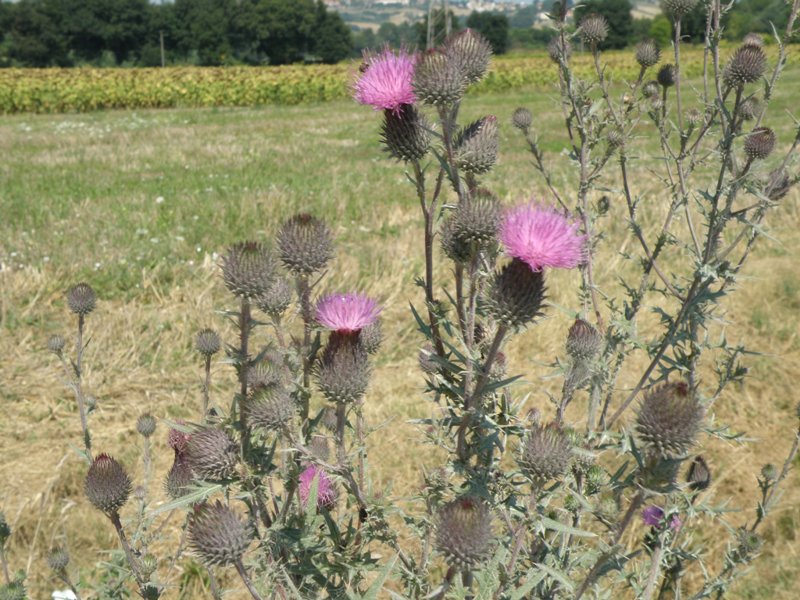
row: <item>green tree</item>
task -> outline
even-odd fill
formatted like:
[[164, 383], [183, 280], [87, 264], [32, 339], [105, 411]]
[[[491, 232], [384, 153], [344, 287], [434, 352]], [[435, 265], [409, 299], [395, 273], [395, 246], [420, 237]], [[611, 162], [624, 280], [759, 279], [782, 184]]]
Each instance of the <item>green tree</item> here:
[[[445, 12], [441, 9], [435, 9], [432, 13], [433, 33], [434, 37], [433, 42], [434, 46], [440, 44], [445, 39], [446, 25]], [[428, 17], [427, 12], [422, 20], [416, 23], [417, 39], [417, 47], [424, 50], [427, 46]], [[451, 26], [451, 34], [460, 30], [460, 23], [458, 18], [451, 9], [449, 15]]]
[[353, 42], [350, 30], [337, 12], [329, 12], [322, 1], [318, 0], [316, 7], [317, 20], [312, 35], [312, 45], [311, 49], [314, 55], [323, 63], [336, 63], [350, 55], [353, 47]]
[[663, 49], [669, 45], [672, 38], [672, 25], [669, 19], [664, 14], [659, 14], [652, 20], [649, 31], [649, 37], [653, 38]]
[[231, 0], [175, 0], [175, 18], [180, 25], [176, 38], [178, 50], [187, 58], [195, 54], [199, 63], [203, 65], [219, 65], [229, 61], [232, 56], [232, 48], [230, 44], [231, 22], [230, 14]]
[[503, 14], [486, 12], [479, 12], [473, 11], [469, 16], [466, 22], [467, 26], [482, 34], [489, 42], [495, 54], [504, 54], [508, 49], [510, 45], [509, 24], [508, 18]]
[[8, 56], [10, 60], [23, 66], [41, 67], [52, 66], [67, 66], [71, 63], [66, 39], [58, 24], [47, 11], [44, 3], [36, 0], [22, 0], [9, 10], [6, 17], [7, 31]]
[[629, 0], [589, 0], [575, 9], [575, 22], [579, 24], [583, 17], [589, 14], [596, 13], [605, 17], [608, 22], [608, 36], [604, 42], [600, 44], [600, 49], [624, 48], [632, 41], [633, 29], [633, 20], [631, 14], [632, 7]]

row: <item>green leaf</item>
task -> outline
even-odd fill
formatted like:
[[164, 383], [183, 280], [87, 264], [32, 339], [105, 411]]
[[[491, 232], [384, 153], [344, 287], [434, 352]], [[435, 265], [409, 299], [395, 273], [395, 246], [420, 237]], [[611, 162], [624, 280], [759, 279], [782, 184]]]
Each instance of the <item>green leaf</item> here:
[[536, 586], [543, 580], [546, 574], [544, 571], [535, 568], [528, 571], [525, 583], [511, 592], [508, 596], [509, 600], [521, 600]]
[[362, 600], [377, 600], [385, 582], [393, 569], [399, 555], [395, 555], [385, 566], [378, 575], [376, 579], [364, 595], [359, 598]]
[[536, 567], [544, 571], [548, 575], [560, 583], [564, 587], [566, 591], [570, 593], [574, 591], [574, 585], [564, 574], [543, 563], [536, 563]]
[[201, 502], [205, 500], [212, 495], [223, 490], [224, 486], [218, 483], [199, 483], [194, 485], [189, 493], [171, 502], [162, 505], [154, 509], [150, 513], [151, 517], [176, 509], [185, 507], [189, 505]]
[[579, 537], [596, 537], [596, 534], [591, 532], [571, 527], [563, 524], [558, 521], [542, 516], [540, 520], [543, 525], [547, 528], [558, 532]]

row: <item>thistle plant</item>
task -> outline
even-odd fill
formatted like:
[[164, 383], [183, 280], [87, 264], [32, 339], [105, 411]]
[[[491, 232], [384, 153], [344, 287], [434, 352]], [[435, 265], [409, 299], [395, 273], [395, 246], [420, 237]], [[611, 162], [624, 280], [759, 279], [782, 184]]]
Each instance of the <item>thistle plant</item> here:
[[[134, 485], [132, 468], [104, 453], [93, 455], [82, 371], [86, 319], [99, 303], [87, 283], [70, 288], [66, 302], [78, 321], [75, 358], [67, 360], [67, 339], [54, 335], [46, 345], [59, 359], [77, 401], [84, 442], [86, 500], [111, 521], [122, 549], [123, 570], [142, 598], [162, 598], [175, 580], [175, 565], [185, 548], [200, 561], [214, 599], [234, 585], [253, 598], [376, 597], [390, 593], [403, 598], [577, 598], [621, 593], [643, 598], [723, 596], [763, 548], [760, 526], [770, 516], [797, 455], [800, 427], [781, 467], [767, 466], [753, 485], [755, 517], [748, 519], [712, 503], [715, 466], [705, 450], [709, 440], [745, 441], [718, 421], [716, 408], [744, 378], [746, 349], [717, 334], [725, 303], [765, 227], [765, 220], [798, 181], [794, 156], [800, 136], [769, 128], [769, 104], [786, 61], [799, 7], [794, 0], [787, 28], [777, 39], [777, 60], [769, 59], [760, 40], [750, 37], [726, 59], [720, 45], [725, 4], [709, 2], [704, 75], [691, 108], [681, 67], [681, 21], [696, 2], [671, 0], [663, 5], [673, 22], [672, 56], [648, 39], [633, 50], [641, 71], [620, 96], [606, 76], [600, 46], [609, 32], [604, 15], [588, 15], [571, 35], [565, 2], [553, 7], [554, 38], [547, 49], [556, 69], [567, 153], [551, 157], [538, 140], [536, 115], [522, 106], [511, 115], [486, 115], [466, 124], [458, 121], [466, 93], [491, 69], [491, 46], [474, 31], [461, 32], [423, 54], [388, 49], [366, 55], [352, 92], [356, 101], [376, 109], [375, 136], [406, 175], [420, 208], [418, 249], [424, 264], [409, 317], [417, 325], [420, 375], [431, 417], [415, 421], [438, 466], [421, 474], [424, 484], [414, 499], [396, 499], [376, 489], [366, 448], [374, 431], [363, 416], [383, 339], [393, 335], [381, 327], [382, 300], [365, 290], [341, 289], [335, 269], [335, 229], [313, 214], [302, 212], [271, 228], [273, 245], [255, 239], [234, 244], [221, 254], [220, 282], [231, 294], [220, 312], [233, 336], [200, 327], [193, 340], [202, 379], [193, 418], [175, 422], [145, 412], [134, 425], [142, 441], [143, 485]], [[510, 357], [522, 338], [558, 308], [568, 314], [559, 356], [537, 356], [559, 382], [544, 408], [522, 392]], [[501, 200], [486, 183], [502, 156], [500, 130], [508, 123], [520, 134], [545, 193]], [[619, 283], [598, 281], [597, 266], [616, 253], [603, 228], [610, 215], [625, 221], [635, 248], [620, 256]], [[151, 489], [153, 438], [163, 420], [174, 459], [160, 490]], [[595, 77], [581, 81], [570, 66], [574, 36], [594, 58]], [[155, 543], [175, 513], [184, 515], [176, 550], [159, 558]], [[709, 556], [691, 533], [710, 530], [729, 539], [724, 557]], [[655, 195], [636, 188], [645, 169], [656, 169], [663, 190]], [[54, 550], [50, 567], [77, 594], [86, 591], [68, 579], [65, 556]], [[235, 389], [212, 387], [217, 364], [235, 369]], [[642, 222], [643, 207], [659, 200], [663, 209], [655, 234]], [[561, 183], [550, 168], [553, 160], [569, 160], [571, 178]], [[555, 269], [566, 285], [548, 291]], [[657, 167], [642, 164], [655, 151]], [[130, 508], [132, 494], [140, 500], [137, 512]]]

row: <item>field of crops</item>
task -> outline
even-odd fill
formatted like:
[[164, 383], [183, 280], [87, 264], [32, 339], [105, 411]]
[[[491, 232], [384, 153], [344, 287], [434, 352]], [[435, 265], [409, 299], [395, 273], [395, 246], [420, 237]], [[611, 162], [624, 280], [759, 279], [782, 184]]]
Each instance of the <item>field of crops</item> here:
[[[254, 106], [270, 104], [294, 104], [325, 101], [347, 97], [357, 67], [355, 62], [350, 64], [276, 67], [184, 67], [117, 69], [84, 68], [68, 69], [0, 69], [0, 114], [28, 112], [44, 113], [85, 112], [101, 109], [128, 109], [233, 106]], [[554, 82], [558, 72], [545, 53], [496, 58], [491, 72], [474, 92], [495, 92]], [[613, 79], [637, 77], [639, 67], [634, 60], [632, 51], [616, 51], [602, 55], [607, 75]], [[702, 48], [691, 48], [686, 51], [685, 69], [688, 76], [697, 75], [702, 69]], [[589, 53], [580, 53], [573, 58], [575, 70], [580, 74], [585, 74], [594, 68]]]

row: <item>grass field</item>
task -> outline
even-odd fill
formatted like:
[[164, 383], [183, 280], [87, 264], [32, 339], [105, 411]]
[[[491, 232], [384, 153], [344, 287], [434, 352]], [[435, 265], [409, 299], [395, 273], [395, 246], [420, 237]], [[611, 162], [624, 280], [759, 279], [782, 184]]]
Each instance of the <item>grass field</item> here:
[[[4, 419], [0, 419], [0, 505], [14, 529], [9, 555], [12, 568], [27, 570], [33, 598], [46, 598], [53, 588], [43, 556], [50, 544], [67, 542], [75, 565], [87, 569], [114, 547], [113, 530], [87, 503], [81, 490], [85, 467], [68, 446], [80, 442], [79, 422], [73, 400], [45, 346], [50, 333], [70, 333], [63, 293], [68, 286], [83, 279], [93, 284], [102, 300], [87, 324], [92, 339], [86, 356], [88, 389], [99, 401], [92, 422], [96, 449], [112, 452], [140, 477], [134, 420], [145, 410], [166, 418], [193, 417], [200, 404], [200, 364], [191, 347], [195, 331], [208, 325], [226, 330], [215, 309], [232, 308], [217, 271], [217, 257], [227, 244], [246, 238], [270, 241], [281, 219], [303, 209], [330, 221], [339, 251], [323, 287], [330, 290], [357, 287], [383, 300], [386, 338], [367, 399], [367, 419], [386, 426], [370, 440], [374, 487], [389, 486], [402, 499], [420, 483], [420, 468], [435, 461], [424, 457], [409, 419], [429, 414], [416, 364], [417, 338], [407, 303], [422, 301], [413, 280], [421, 271], [421, 226], [414, 195], [401, 166], [382, 157], [378, 141], [378, 115], [349, 101], [289, 107], [91, 113], [78, 116], [0, 116], [0, 383]], [[762, 239], [746, 271], [746, 279], [728, 306], [726, 334], [763, 354], [747, 358], [751, 376], [743, 387], [729, 389], [717, 407], [717, 416], [748, 432], [756, 443], [740, 447], [713, 442], [707, 455], [714, 473], [713, 496], [720, 503], [731, 496], [733, 507], [755, 499], [757, 473], [764, 462], [780, 463], [791, 440], [800, 368], [800, 273], [795, 256], [800, 249], [800, 211], [796, 189], [767, 221], [775, 240]], [[522, 141], [508, 120], [517, 105], [530, 106], [550, 160], [557, 161], [565, 143], [553, 90], [531, 89], [476, 97], [465, 108], [465, 118], [492, 112], [501, 122], [501, 161], [486, 182], [507, 204], [546, 194], [529, 163]], [[770, 542], [751, 576], [736, 587], [735, 598], [795, 599], [800, 569], [800, 480], [795, 472], [765, 531]], [[541, 364], [561, 354], [568, 318], [553, 308], [548, 319], [515, 342], [509, 354], [511, 372], [526, 373], [519, 393], [532, 392], [528, 405], [550, 410], [545, 393], [556, 384], [541, 379], [549, 370]], [[612, 192], [608, 234], [597, 265], [599, 284], [613, 290], [622, 263], [618, 252], [633, 249], [620, 196]], [[781, 146], [788, 146], [800, 70], [790, 69], [767, 123], [776, 129]], [[559, 273], [551, 279], [550, 298], [558, 306], [576, 307], [577, 273]], [[668, 208], [656, 182], [643, 171], [638, 190], [651, 196], [644, 207], [651, 223]], [[159, 481], [172, 463], [163, 425], [155, 436], [155, 468]], [[199, 597], [201, 584], [189, 567], [173, 577], [172, 584], [186, 583], [186, 598]], [[215, 365], [215, 397], [228, 398], [232, 377], [225, 365]], [[555, 176], [561, 189], [574, 190], [575, 174], [563, 156]], [[735, 526], [753, 518], [752, 505], [728, 518]], [[719, 556], [725, 549], [717, 537], [697, 540]]]

